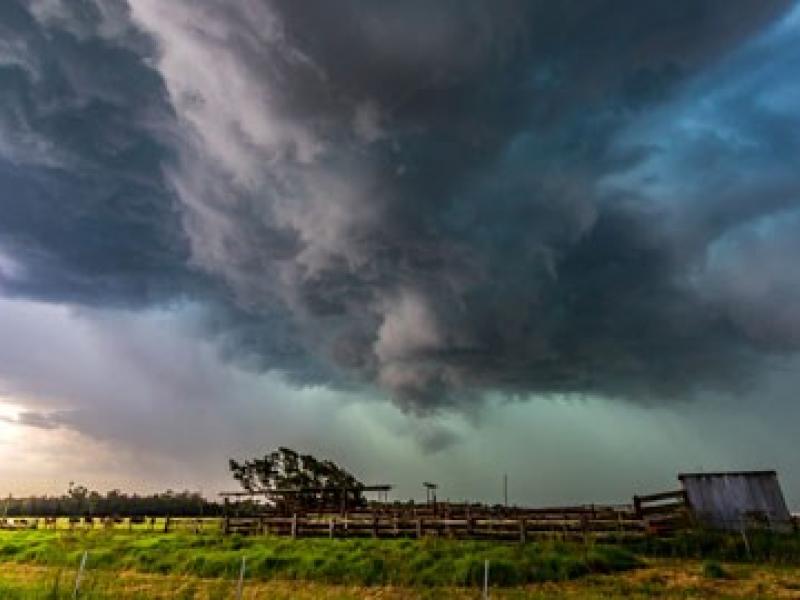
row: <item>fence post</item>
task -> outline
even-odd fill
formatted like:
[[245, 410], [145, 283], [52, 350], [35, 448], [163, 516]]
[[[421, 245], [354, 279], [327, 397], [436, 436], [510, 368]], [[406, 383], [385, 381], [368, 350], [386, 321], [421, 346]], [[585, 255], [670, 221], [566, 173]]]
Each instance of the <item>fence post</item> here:
[[637, 519], [641, 519], [642, 516], [641, 511], [642, 513], [641, 499], [638, 495], [634, 495], [633, 499], [634, 511]]
[[169, 533], [170, 517], [168, 514], [165, 518], [164, 525], [164, 533]]
[[78, 596], [80, 586], [88, 555], [88, 551], [85, 550], [82, 556], [78, 572], [76, 576], [75, 584], [74, 588], [73, 597], [75, 600]]
[[334, 536], [335, 522], [335, 517], [334, 519], [333, 517], [329, 519], [329, 537], [331, 540]]
[[291, 524], [291, 535], [292, 539], [296, 539], [297, 535], [297, 513], [293, 513]]
[[746, 525], [745, 520], [743, 514], [740, 518], [740, 522], [741, 534], [744, 542], [745, 548], [748, 558], [751, 558], [751, 553], [749, 541], [746, 530]]
[[520, 542], [524, 544], [527, 542], [527, 523], [525, 517], [519, 520], [520, 526]]
[[581, 524], [583, 540], [583, 546], [584, 560], [588, 560], [588, 546], [589, 542], [588, 523], [588, 518], [583, 512], [581, 515]]
[[422, 537], [422, 519], [418, 518], [416, 521], [416, 534], [418, 539]]
[[236, 596], [237, 600], [241, 600], [242, 596], [243, 588], [243, 581], [245, 573], [246, 565], [246, 558], [243, 554], [242, 558], [239, 576], [237, 588], [237, 592]]
[[489, 585], [489, 560], [487, 559], [485, 560], [484, 569], [483, 594], [483, 599], [488, 600], [489, 598], [488, 583]]

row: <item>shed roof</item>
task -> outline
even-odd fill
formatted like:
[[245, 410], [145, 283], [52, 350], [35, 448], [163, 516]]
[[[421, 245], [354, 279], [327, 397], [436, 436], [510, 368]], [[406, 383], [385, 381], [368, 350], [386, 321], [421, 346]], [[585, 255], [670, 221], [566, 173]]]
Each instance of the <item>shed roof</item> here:
[[707, 525], [715, 528], [736, 530], [749, 526], [748, 521], [752, 520], [754, 525], [761, 523], [775, 529], [788, 529], [791, 520], [775, 470], [698, 473], [685, 473], [678, 476], [687, 495], [688, 504], [696, 519]]
[[713, 477], [738, 476], [752, 476], [756, 477], [761, 476], [777, 476], [777, 472], [774, 470], [752, 470], [748, 471], [744, 470], [738, 471], [706, 472], [682, 473], [678, 475], [678, 479], [682, 480], [686, 478]]

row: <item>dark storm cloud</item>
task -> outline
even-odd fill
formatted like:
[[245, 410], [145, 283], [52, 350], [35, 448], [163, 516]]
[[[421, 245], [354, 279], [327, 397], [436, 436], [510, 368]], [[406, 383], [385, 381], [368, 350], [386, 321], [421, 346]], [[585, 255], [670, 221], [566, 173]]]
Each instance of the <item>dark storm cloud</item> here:
[[[276, 304], [273, 312], [261, 311], [257, 319], [228, 300], [231, 295], [190, 264], [189, 242], [181, 221], [181, 205], [164, 174], [176, 157], [177, 120], [161, 76], [152, 66], [156, 49], [152, 40], [132, 24], [126, 2], [5, 2], [0, 9], [0, 185], [0, 289], [5, 295], [57, 302], [139, 309], [155, 304], [200, 297], [215, 308], [207, 324], [227, 356], [255, 367], [287, 370], [298, 381], [321, 381], [322, 368], [301, 346], [286, 309]], [[278, 231], [271, 243], [276, 250], [282, 242]]]
[[[12, 293], [79, 302], [141, 304], [189, 294], [220, 308], [211, 328], [227, 354], [258, 369], [281, 369], [298, 381], [380, 386], [411, 411], [465, 404], [485, 391], [598, 393], [629, 398], [683, 398], [702, 388], [737, 388], [746, 383], [769, 353], [797, 350], [796, 315], [784, 309], [779, 325], [753, 325], [799, 286], [779, 268], [769, 272], [755, 292], [734, 282], [754, 255], [779, 260], [770, 235], [756, 240], [738, 230], [777, 211], [796, 208], [798, 177], [785, 166], [797, 159], [797, 117], [773, 83], [798, 59], [797, 34], [773, 26], [792, 3], [735, 1], [623, 2], [244, 2], [131, 0], [128, 4], [42, 2], [4, 5], [2, 59], [2, 207], [9, 217], [0, 224], [0, 251], [20, 266], [2, 285]], [[680, 126], [699, 98], [713, 105], [694, 128]], [[787, 241], [795, 229], [789, 221], [778, 228]], [[769, 67], [778, 51], [784, 54], [779, 67]], [[226, 284], [235, 304], [216, 285]]]
[[140, 53], [148, 47], [132, 34], [109, 41], [100, 37], [101, 13], [90, 3], [65, 3], [65, 23], [75, 26], [69, 30], [36, 21], [29, 8], [47, 4], [11, 1], [0, 6], [0, 32], [4, 57], [0, 61], [0, 129], [3, 151], [0, 160], [0, 247], [23, 265], [16, 277], [3, 280], [3, 289], [10, 293], [61, 301], [142, 305], [175, 293], [186, 276], [184, 266], [188, 251], [180, 229], [177, 206], [168, 193], [160, 171], [170, 152], [160, 132], [173, 118], [160, 76], [146, 65]]

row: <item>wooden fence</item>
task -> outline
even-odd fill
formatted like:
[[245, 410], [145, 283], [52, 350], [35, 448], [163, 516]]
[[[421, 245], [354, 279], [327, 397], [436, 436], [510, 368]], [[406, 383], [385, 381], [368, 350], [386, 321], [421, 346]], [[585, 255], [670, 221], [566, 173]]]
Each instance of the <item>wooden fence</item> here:
[[347, 513], [309, 513], [286, 516], [267, 514], [256, 516], [228, 516], [220, 518], [127, 517], [83, 518], [18, 518], [0, 519], [0, 529], [44, 529], [80, 531], [103, 530], [138, 532], [163, 532], [212, 533], [252, 535], [277, 535], [291, 537], [325, 537], [336, 538], [355, 537], [400, 538], [445, 537], [449, 538], [524, 541], [534, 538], [545, 538], [594, 540], [617, 539], [644, 535], [644, 522], [636, 518], [630, 507], [604, 507], [596, 506], [561, 508], [491, 510], [486, 507], [440, 504], [435, 507], [418, 506], [411, 510], [384, 506], [378, 509]]
[[448, 538], [523, 541], [533, 538], [584, 539], [617, 539], [644, 535], [644, 523], [635, 518], [631, 510], [608, 507], [580, 507], [561, 509], [527, 509], [505, 510], [503, 515], [485, 511], [460, 511], [449, 505], [445, 510], [383, 511], [356, 512], [344, 514], [311, 514], [284, 516], [267, 515], [244, 517], [229, 516], [224, 518], [223, 532], [250, 535], [268, 534], [292, 537], [326, 537], [333, 538], [354, 537], [399, 538], [444, 537]]
[[687, 495], [684, 489], [653, 494], [634, 496], [633, 501], [634, 516], [640, 519], [649, 533], [664, 535], [668, 535], [679, 529], [689, 526], [691, 521]]
[[[671, 535], [678, 530], [693, 526], [693, 522], [684, 490], [677, 490], [642, 496], [634, 496], [632, 505], [597, 505], [545, 508], [492, 507], [476, 504], [433, 503], [429, 504], [375, 503], [365, 510], [344, 513], [316, 512], [288, 515], [265, 511], [258, 515], [237, 514], [237, 505], [231, 505], [229, 514], [223, 517], [192, 518], [163, 516], [154, 517], [78, 517], [0, 518], [0, 529], [41, 529], [81, 531], [104, 530], [139, 532], [181, 532], [199, 534], [280, 535], [294, 538], [305, 537], [345, 538], [350, 537], [401, 538], [444, 537], [452, 538], [521, 541], [532, 539], [596, 540], [605, 541], [634, 538], [646, 535]], [[793, 515], [794, 530], [800, 529], [800, 519]]]

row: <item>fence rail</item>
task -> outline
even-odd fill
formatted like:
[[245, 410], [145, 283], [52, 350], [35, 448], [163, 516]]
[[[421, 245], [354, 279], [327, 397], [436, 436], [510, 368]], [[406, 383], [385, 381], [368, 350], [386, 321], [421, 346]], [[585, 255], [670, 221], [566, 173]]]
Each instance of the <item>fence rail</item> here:
[[613, 538], [641, 536], [644, 532], [644, 524], [640, 521], [628, 518], [601, 519], [576, 518], [572, 515], [549, 514], [541, 518], [491, 518], [387, 517], [358, 515], [317, 517], [228, 517], [222, 529], [227, 532], [251, 535], [268, 534], [294, 537], [327, 537], [331, 538], [352, 537], [401, 538], [443, 537], [467, 539], [508, 540], [526, 541], [530, 538], [543, 537], [556, 537], [560, 539]]
[[327, 537], [334, 538], [357, 537], [397, 538], [447, 537], [465, 539], [524, 541], [530, 538], [555, 537], [561, 539], [598, 539], [642, 536], [645, 529], [644, 522], [636, 518], [631, 510], [611, 507], [569, 507], [565, 509], [509, 509], [500, 514], [494, 511], [454, 505], [436, 508], [423, 507], [412, 510], [388, 510], [362, 511], [344, 514], [310, 513], [287, 516], [268, 514], [257, 516], [234, 516], [207, 518], [156, 517], [54, 518], [14, 518], [0, 519], [0, 529], [41, 529], [82, 531], [105, 530], [140, 532], [170, 532], [239, 534], [246, 535], [277, 535], [291, 537]]

